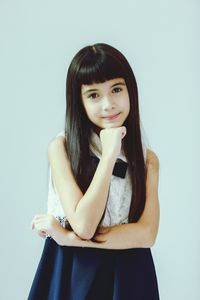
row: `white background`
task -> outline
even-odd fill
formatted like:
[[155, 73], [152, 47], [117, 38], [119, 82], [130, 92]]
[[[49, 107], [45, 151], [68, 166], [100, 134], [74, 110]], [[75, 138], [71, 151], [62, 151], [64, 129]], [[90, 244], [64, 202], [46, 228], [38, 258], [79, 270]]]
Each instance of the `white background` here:
[[52, 137], [63, 129], [65, 112], [65, 84], [67, 68], [71, 60], [79, 49], [89, 44], [104, 42], [116, 47], [126, 56], [134, 71], [138, 84], [141, 119], [151, 148], [158, 155], [160, 162], [159, 194], [161, 215], [159, 231], [156, 242], [152, 249], [158, 280], [161, 300], [200, 300], [199, 282], [200, 274], [200, 237], [199, 233], [200, 223], [198, 216], [200, 208], [199, 185], [200, 140], [199, 125], [199, 100], [200, 92], [198, 88], [200, 72], [199, 48], [200, 8], [199, 1], [192, 0], [114, 1], [58, 1], [0, 0], [0, 54], [1, 146], [0, 158], [1, 174], [0, 182], [1, 186], [1, 231], [0, 278], [1, 282], [0, 299], [5, 300], [15, 299], [22, 300], [26, 299], [39, 261], [44, 242], [29, 226], [34, 214], [46, 212], [47, 190], [47, 146]]

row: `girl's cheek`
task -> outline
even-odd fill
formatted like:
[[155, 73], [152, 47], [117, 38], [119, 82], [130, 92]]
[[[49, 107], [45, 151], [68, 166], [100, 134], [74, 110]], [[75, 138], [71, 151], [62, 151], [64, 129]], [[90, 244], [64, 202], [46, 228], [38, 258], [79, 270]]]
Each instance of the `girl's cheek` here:
[[88, 115], [90, 115], [95, 116], [93, 115], [97, 114], [98, 110], [97, 107], [93, 107], [95, 106], [91, 107], [88, 109]]

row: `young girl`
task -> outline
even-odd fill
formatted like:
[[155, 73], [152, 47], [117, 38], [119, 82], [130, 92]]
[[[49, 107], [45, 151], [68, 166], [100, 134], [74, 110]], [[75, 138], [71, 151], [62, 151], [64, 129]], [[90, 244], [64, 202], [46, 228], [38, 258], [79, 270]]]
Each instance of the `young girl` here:
[[99, 43], [82, 48], [74, 57], [68, 69], [66, 85], [66, 117], [65, 130], [60, 132], [48, 145], [48, 157], [50, 165], [50, 176], [47, 214], [38, 214], [33, 219], [31, 225], [45, 241], [43, 252], [28, 296], [28, 300], [124, 300], [159, 300], [157, 279], [150, 247], [155, 243], [158, 230], [159, 218], [158, 184], [159, 170], [159, 161], [157, 155], [151, 150], [146, 147], [141, 133], [139, 111], [137, 84], [132, 70], [128, 62], [121, 52], [107, 44]]

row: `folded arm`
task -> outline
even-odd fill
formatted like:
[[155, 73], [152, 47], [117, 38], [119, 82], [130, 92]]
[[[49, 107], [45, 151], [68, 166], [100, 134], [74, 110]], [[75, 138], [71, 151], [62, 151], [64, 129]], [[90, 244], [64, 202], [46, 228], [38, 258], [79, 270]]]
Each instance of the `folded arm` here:
[[97, 240], [106, 242], [102, 243], [96, 243], [89, 240], [83, 240], [76, 236], [74, 232], [70, 232], [63, 228], [59, 230], [61, 231], [57, 237], [57, 240], [60, 245], [65, 246], [90, 247], [94, 248], [117, 249], [140, 248], [138, 247], [147, 248], [152, 246], [155, 242], [158, 230], [159, 222], [159, 208], [158, 191], [159, 169], [159, 161], [157, 155], [152, 151], [148, 150], [146, 165], [147, 165], [146, 190], [146, 201], [144, 210], [138, 222], [134, 223], [123, 224], [110, 227], [110, 231], [106, 233], [97, 235]]
[[74, 178], [64, 145], [64, 137], [58, 137], [51, 141], [48, 147], [48, 158], [51, 166], [53, 183], [56, 191], [57, 191], [62, 207], [69, 222], [74, 231], [83, 239], [90, 239], [94, 234], [105, 209], [108, 193], [110, 181], [115, 161], [112, 157], [102, 156], [90, 185], [84, 195], [81, 191]]

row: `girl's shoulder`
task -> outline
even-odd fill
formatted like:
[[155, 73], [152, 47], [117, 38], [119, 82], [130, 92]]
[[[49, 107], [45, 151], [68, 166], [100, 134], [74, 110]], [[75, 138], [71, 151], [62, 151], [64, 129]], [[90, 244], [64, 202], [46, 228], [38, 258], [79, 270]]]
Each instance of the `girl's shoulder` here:
[[65, 131], [63, 130], [58, 133], [49, 141], [48, 146], [48, 150], [49, 154], [51, 152], [59, 151], [60, 150], [58, 149], [65, 148], [63, 147], [66, 140], [65, 133]]
[[60, 141], [64, 141], [66, 139], [65, 132], [64, 130], [60, 131], [50, 140], [51, 145], [52, 143], [56, 143]]
[[55, 138], [59, 138], [60, 137], [65, 138], [65, 131], [63, 130], [59, 132], [55, 137]]

